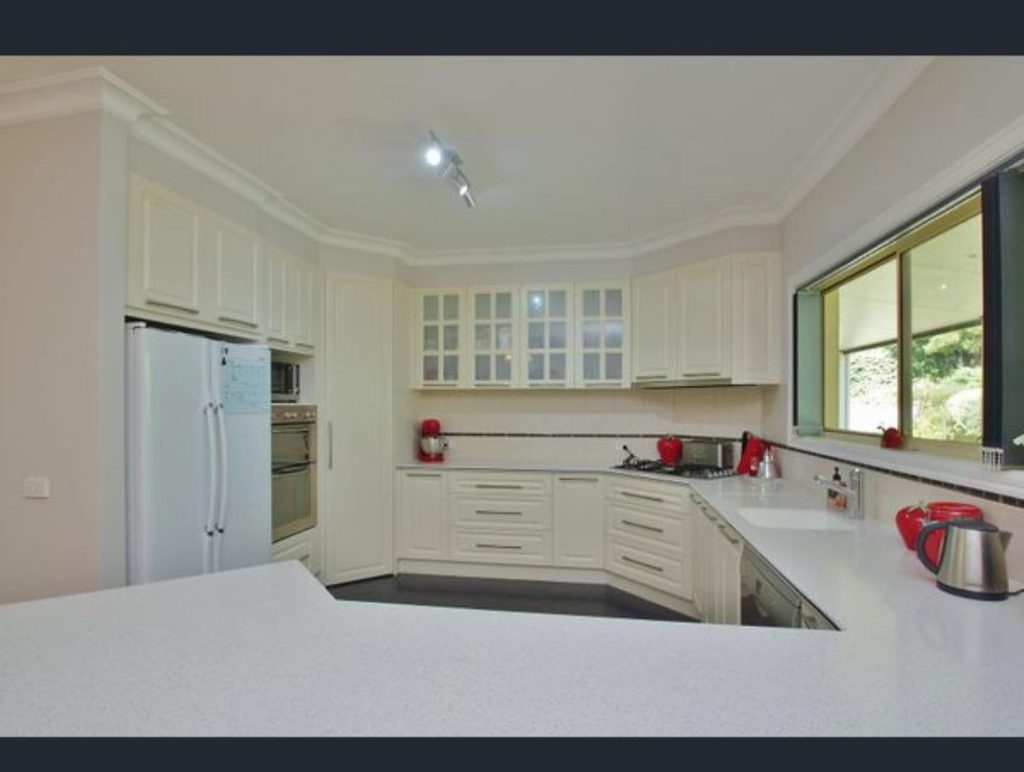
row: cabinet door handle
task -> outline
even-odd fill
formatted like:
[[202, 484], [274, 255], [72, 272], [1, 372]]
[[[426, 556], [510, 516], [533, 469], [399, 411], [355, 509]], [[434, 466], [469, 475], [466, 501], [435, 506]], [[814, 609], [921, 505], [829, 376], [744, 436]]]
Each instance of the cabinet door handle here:
[[223, 314], [219, 314], [218, 317], [219, 320], [238, 324], [242, 324], [254, 328], [258, 326], [258, 323], [251, 320], [239, 318], [234, 316]]
[[488, 510], [484, 509], [477, 509], [475, 514], [482, 515], [497, 515], [518, 516], [522, 516], [523, 512], [519, 511]]
[[683, 374], [682, 378], [712, 377], [721, 375], [719, 371], [711, 371], [707, 372], [699, 372], [689, 373]]
[[557, 479], [561, 482], [598, 482], [598, 478], [592, 477], [560, 477]]
[[625, 562], [630, 563], [662, 574], [665, 570], [661, 567], [628, 557], [624, 555], [620, 558]]
[[406, 475], [407, 477], [428, 478], [439, 478], [443, 475], [439, 472], [434, 473], [424, 472], [407, 472]]
[[328, 470], [333, 469], [333, 421], [327, 421], [328, 449]]
[[718, 528], [720, 532], [723, 536], [730, 544], [735, 545], [739, 544], [741, 540], [738, 538], [734, 539], [729, 535], [727, 526], [724, 525], [724, 523], [719, 523]]
[[658, 497], [626, 491], [621, 491], [621, 495], [628, 497], [661, 503], [664, 503], [664, 499]]
[[633, 381], [656, 380], [665, 380], [668, 376], [664, 374], [654, 374], [650, 375], [638, 375], [633, 377]]
[[633, 521], [627, 520], [620, 521], [625, 525], [631, 526], [636, 528], [658, 533], [664, 533], [664, 529], [639, 523]]
[[486, 549], [509, 550], [521, 550], [524, 548], [520, 545], [506, 545], [487, 543], [476, 543], [476, 548]]
[[497, 484], [477, 483], [473, 485], [478, 489], [495, 489], [520, 490], [524, 487], [522, 485], [504, 484]]

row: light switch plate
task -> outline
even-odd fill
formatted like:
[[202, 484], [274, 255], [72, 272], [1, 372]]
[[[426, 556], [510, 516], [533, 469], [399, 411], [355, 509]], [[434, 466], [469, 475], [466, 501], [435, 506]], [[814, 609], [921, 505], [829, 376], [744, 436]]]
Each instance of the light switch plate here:
[[25, 498], [50, 498], [50, 479], [42, 477], [30, 477], [23, 480], [23, 494]]

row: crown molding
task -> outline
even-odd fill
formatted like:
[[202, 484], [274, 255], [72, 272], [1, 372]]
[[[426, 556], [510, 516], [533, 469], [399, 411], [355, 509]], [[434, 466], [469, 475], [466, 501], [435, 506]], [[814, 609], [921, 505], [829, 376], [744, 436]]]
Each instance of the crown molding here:
[[778, 222], [782, 221], [824, 177], [856, 144], [909, 87], [914, 83], [934, 60], [934, 56], [894, 57], [880, 63], [877, 69], [793, 170], [774, 195], [772, 209]]
[[22, 81], [0, 86], [0, 125], [4, 125], [78, 114], [98, 110], [106, 110], [130, 124], [146, 115], [168, 115], [167, 109], [110, 72], [101, 67], [92, 67]]
[[770, 207], [734, 207], [628, 241], [519, 248], [512, 247], [450, 250], [420, 250], [402, 241], [332, 228], [289, 201], [282, 193], [176, 125], [167, 109], [103, 67], [92, 67], [0, 86], [0, 125], [99, 110], [107, 111], [130, 124], [132, 135], [257, 205], [261, 211], [320, 244], [394, 258], [412, 267], [554, 261], [633, 259], [732, 228], [779, 225], [786, 216], [922, 73], [935, 57], [897, 57], [883, 63], [803, 159], [776, 194]]

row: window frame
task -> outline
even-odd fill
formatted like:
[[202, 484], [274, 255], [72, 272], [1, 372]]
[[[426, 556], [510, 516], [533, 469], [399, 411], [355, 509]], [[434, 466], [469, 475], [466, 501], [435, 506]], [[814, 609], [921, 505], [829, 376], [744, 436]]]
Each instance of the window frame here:
[[[820, 433], [822, 437], [875, 444], [879, 441], [879, 432], [865, 432], [838, 428], [839, 404], [842, 395], [838, 381], [840, 350], [830, 343], [838, 332], [838, 303], [829, 303], [828, 296], [837, 297], [835, 290], [889, 261], [895, 261], [897, 273], [896, 289], [897, 329], [898, 427], [904, 438], [904, 447], [936, 454], [979, 459], [984, 441], [984, 429], [976, 442], [928, 439], [913, 436], [913, 384], [910, 372], [913, 340], [911, 332], [909, 251], [982, 213], [982, 191], [980, 185], [975, 185], [938, 210], [914, 221], [893, 237], [846, 262], [825, 276], [801, 288], [797, 292], [818, 292], [822, 299], [820, 364], [821, 368]], [[982, 239], [982, 272], [984, 277], [985, 243]], [[880, 342], [877, 346], [887, 345], [891, 342]], [[983, 382], [986, 377], [983, 363]]]

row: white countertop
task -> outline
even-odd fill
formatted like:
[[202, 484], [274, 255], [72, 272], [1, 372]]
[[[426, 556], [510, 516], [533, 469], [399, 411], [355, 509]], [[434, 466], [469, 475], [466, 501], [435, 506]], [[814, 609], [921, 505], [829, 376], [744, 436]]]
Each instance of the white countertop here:
[[[784, 479], [770, 484], [734, 479], [688, 483], [803, 592], [844, 628], [841, 632], [770, 629], [336, 601], [296, 562], [0, 607], [0, 734], [267, 734], [620, 735], [1023, 734], [1024, 596], [992, 604], [942, 594], [890, 526], [868, 522], [849, 532], [772, 530], [749, 525], [735, 510], [748, 505], [818, 506], [822, 492]], [[560, 464], [545, 471], [609, 471]]]

